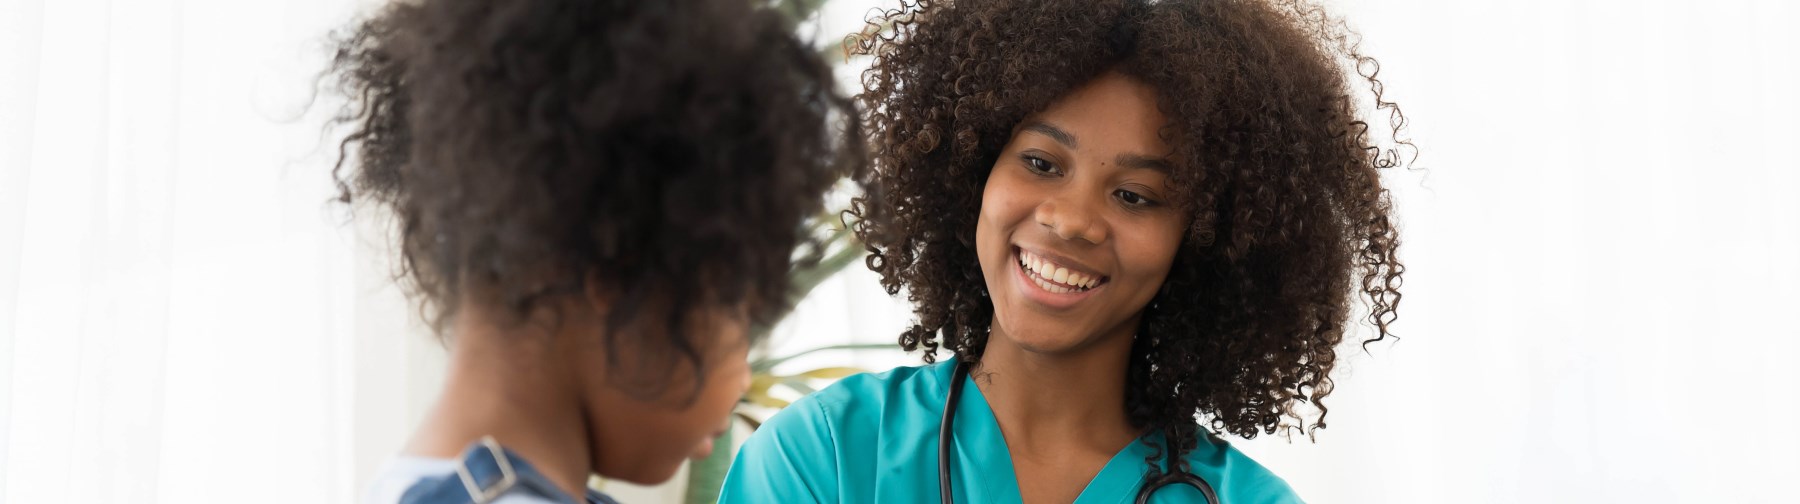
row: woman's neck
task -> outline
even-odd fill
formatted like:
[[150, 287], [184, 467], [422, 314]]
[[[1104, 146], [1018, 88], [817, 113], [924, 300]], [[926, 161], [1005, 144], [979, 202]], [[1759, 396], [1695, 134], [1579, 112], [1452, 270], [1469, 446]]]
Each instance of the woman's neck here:
[[1079, 349], [1055, 354], [1036, 352], [1013, 343], [996, 325], [989, 338], [979, 366], [971, 373], [998, 420], [1011, 450], [1023, 454], [1065, 452], [1071, 449], [1112, 454], [1137, 438], [1139, 433], [1131, 426], [1125, 413], [1124, 394], [1132, 338], [1129, 333], [1108, 336]]
[[446, 381], [442, 394], [404, 450], [407, 454], [437, 458], [458, 458], [466, 447], [487, 435], [529, 462], [535, 470], [578, 501], [582, 500], [592, 465], [591, 443], [573, 374], [555, 358], [557, 342], [565, 340], [530, 328], [533, 324], [519, 324], [510, 329], [491, 324], [478, 315], [464, 313], [457, 319]]

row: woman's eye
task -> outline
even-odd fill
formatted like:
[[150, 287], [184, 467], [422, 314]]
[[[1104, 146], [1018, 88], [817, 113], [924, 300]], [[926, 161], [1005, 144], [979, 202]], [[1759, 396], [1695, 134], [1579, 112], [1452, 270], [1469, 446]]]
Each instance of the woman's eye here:
[[1129, 206], [1140, 207], [1155, 205], [1155, 202], [1137, 193], [1127, 190], [1122, 189], [1115, 192], [1118, 198]]
[[1028, 169], [1034, 173], [1042, 175], [1056, 175], [1060, 174], [1060, 170], [1048, 161], [1031, 155], [1024, 155], [1022, 158]]

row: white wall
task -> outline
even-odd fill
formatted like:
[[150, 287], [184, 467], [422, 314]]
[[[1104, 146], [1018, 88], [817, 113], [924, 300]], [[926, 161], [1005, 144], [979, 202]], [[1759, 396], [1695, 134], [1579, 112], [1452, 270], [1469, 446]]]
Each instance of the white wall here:
[[1427, 174], [1395, 180], [1405, 225], [1408, 278], [1400, 341], [1349, 359], [1329, 428], [1315, 445], [1258, 440], [1248, 448], [1316, 499], [1349, 502], [1785, 502], [1785, 481], [1800, 472], [1800, 436], [1784, 426], [1800, 409], [1791, 396], [1800, 331], [1791, 321], [1800, 308], [1800, 165], [1789, 152], [1795, 144], [1800, 43], [1789, 26], [1800, 14], [1792, 2], [1440, 2], [1360, 1], [1345, 7], [1382, 63], [1391, 96], [1407, 107]]

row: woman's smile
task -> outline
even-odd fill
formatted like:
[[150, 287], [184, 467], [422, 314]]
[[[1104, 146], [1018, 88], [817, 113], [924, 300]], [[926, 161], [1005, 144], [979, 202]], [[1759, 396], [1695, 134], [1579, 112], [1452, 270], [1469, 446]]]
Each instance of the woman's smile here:
[[1067, 309], [1094, 295], [1106, 286], [1108, 277], [1046, 252], [1038, 252], [1015, 246], [1013, 258], [1017, 281], [1012, 283], [1029, 299], [1053, 309]]

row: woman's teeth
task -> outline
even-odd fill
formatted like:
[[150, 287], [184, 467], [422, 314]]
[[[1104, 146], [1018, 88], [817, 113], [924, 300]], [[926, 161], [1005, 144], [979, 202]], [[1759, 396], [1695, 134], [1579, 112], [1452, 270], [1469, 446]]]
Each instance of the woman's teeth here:
[[1086, 291], [1098, 285], [1101, 279], [1068, 270], [1022, 249], [1018, 255], [1020, 265], [1029, 273], [1029, 277], [1042, 288], [1052, 293], [1066, 293]]

